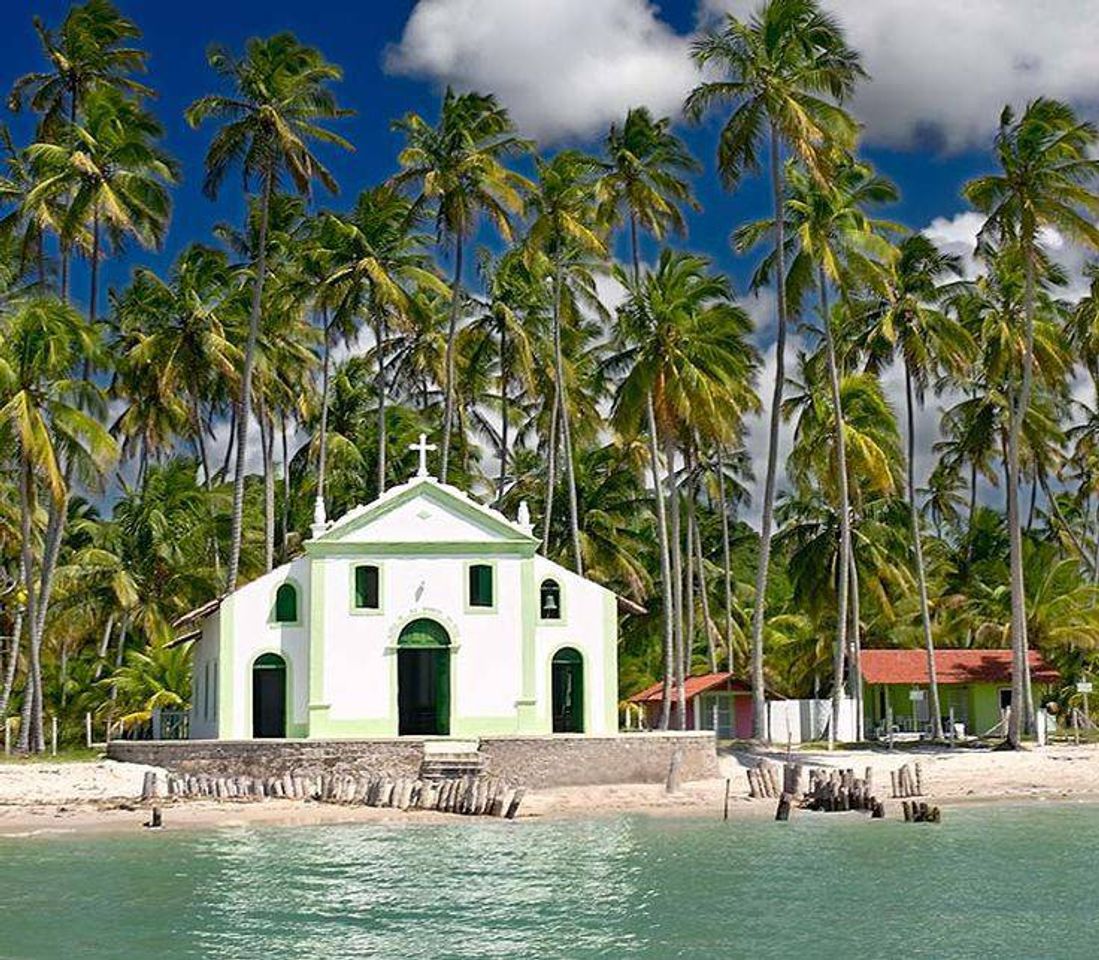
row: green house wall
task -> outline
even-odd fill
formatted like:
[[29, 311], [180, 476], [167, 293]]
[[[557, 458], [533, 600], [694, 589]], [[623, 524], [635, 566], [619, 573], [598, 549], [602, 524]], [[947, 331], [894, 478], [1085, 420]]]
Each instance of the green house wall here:
[[[948, 718], [953, 707], [956, 721], [965, 722], [967, 734], [980, 736], [991, 730], [1000, 720], [999, 693], [1000, 689], [1010, 689], [1010, 683], [939, 684], [940, 702], [943, 717]], [[925, 707], [924, 717], [928, 716], [930, 694], [926, 694], [923, 705], [911, 700], [909, 694], [913, 688], [926, 690], [926, 685], [900, 684], [884, 685], [866, 685], [864, 695], [868, 735], [886, 719], [886, 705], [892, 708], [894, 724], [906, 730], [911, 729], [912, 717], [919, 707]], [[1047, 685], [1034, 684], [1034, 697], [1039, 701], [1048, 692]]]

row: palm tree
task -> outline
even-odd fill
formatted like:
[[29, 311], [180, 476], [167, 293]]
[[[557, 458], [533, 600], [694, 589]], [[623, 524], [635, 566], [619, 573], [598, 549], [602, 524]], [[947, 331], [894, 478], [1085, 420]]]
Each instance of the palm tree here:
[[[76, 125], [86, 98], [93, 89], [108, 90], [139, 98], [153, 96], [153, 90], [133, 79], [132, 74], [145, 72], [147, 53], [128, 44], [141, 37], [141, 31], [134, 22], [123, 16], [110, 0], [89, 0], [85, 4], [73, 6], [57, 31], [48, 30], [36, 16], [34, 23], [44, 54], [51, 67], [49, 71], [28, 73], [18, 78], [13, 85], [8, 103], [10, 109], [18, 113], [26, 102], [41, 118], [36, 138], [41, 142], [57, 142], [74, 148]], [[58, 234], [61, 250], [60, 296], [68, 300], [69, 280], [69, 254], [73, 240], [61, 230], [59, 220], [49, 224]], [[27, 213], [43, 221], [43, 208], [27, 208]]]
[[[851, 318], [851, 286], [872, 275], [880, 263], [890, 259], [894, 251], [878, 232], [892, 226], [870, 218], [864, 207], [898, 199], [894, 186], [863, 164], [841, 160], [832, 171], [826, 186], [792, 165], [786, 173], [790, 191], [786, 206], [798, 252], [791, 266], [792, 278], [815, 276], [831, 398], [837, 422], [842, 426], [835, 431], [840, 546], [837, 583], [837, 624], [832, 723], [833, 734], [838, 728], [844, 692], [845, 656], [847, 649], [847, 604], [850, 596], [853, 609], [859, 604], [850, 575], [852, 571], [851, 504], [845, 423], [841, 393], [841, 372], [837, 349], [837, 321]], [[788, 282], [788, 295], [799, 307], [802, 292], [796, 282]], [[828, 295], [830, 284], [838, 290], [841, 301], [837, 310], [830, 309]], [[859, 622], [856, 614], [854, 652], [857, 667], [859, 644]]]
[[45, 56], [53, 69], [49, 71], [28, 73], [16, 79], [9, 96], [8, 107], [18, 113], [26, 101], [32, 109], [43, 116], [43, 126], [49, 130], [65, 117], [70, 124], [75, 123], [85, 95], [93, 88], [111, 88], [136, 96], [151, 96], [152, 90], [131, 78], [132, 73], [145, 73], [147, 53], [125, 44], [141, 37], [141, 30], [108, 0], [90, 0], [83, 4], [73, 5], [57, 31], [48, 30], [37, 16], [33, 21]]
[[[927, 650], [932, 736], [938, 740], [942, 735], [940, 700], [935, 668], [934, 645], [915, 480], [915, 408], [922, 405], [928, 385], [941, 375], [961, 374], [973, 356], [973, 342], [964, 327], [952, 316], [938, 307], [947, 291], [943, 278], [962, 275], [960, 258], [940, 252], [923, 234], [911, 234], [900, 243], [897, 257], [884, 261], [880, 273], [880, 301], [874, 309], [871, 337], [884, 346], [875, 362], [884, 362], [898, 354], [903, 364], [905, 379], [907, 454], [906, 459], [906, 485], [924, 641]], [[955, 488], [951, 484], [944, 489], [949, 495]]]
[[1024, 275], [1022, 311], [1023, 345], [1021, 383], [1011, 384], [1006, 437], [1007, 491], [1012, 609], [1012, 704], [1008, 735], [1010, 744], [1018, 746], [1022, 738], [1027, 665], [1026, 602], [1018, 488], [1020, 473], [1020, 439], [1033, 386], [1036, 291], [1041, 255], [1041, 229], [1050, 228], [1093, 248], [1099, 248], [1099, 231], [1092, 220], [1099, 209], [1099, 197], [1089, 187], [1099, 174], [1099, 160], [1091, 159], [1099, 134], [1093, 125], [1079, 120], [1069, 105], [1042, 98], [1032, 101], [1019, 119], [1010, 107], [1004, 108], [994, 148], [1001, 171], [971, 181], [964, 190], [967, 200], [987, 218], [979, 239], [992, 239], [1017, 248]]
[[[570, 529], [574, 567], [577, 573], [583, 575], [583, 562], [579, 531], [580, 527], [574, 465], [574, 453], [562, 340], [562, 298], [564, 294], [566, 264], [574, 256], [606, 257], [606, 247], [596, 225], [596, 196], [599, 165], [595, 158], [574, 150], [564, 150], [548, 161], [538, 160], [538, 183], [529, 200], [531, 219], [526, 244], [533, 257], [545, 256], [552, 267], [552, 328], [554, 359], [554, 411], [549, 426], [551, 438], [559, 425], [570, 511]], [[551, 440], [548, 455], [546, 526], [551, 524], [556, 443]]]
[[462, 278], [464, 243], [476, 230], [481, 213], [489, 219], [506, 242], [512, 239], [511, 217], [522, 209], [522, 194], [530, 185], [526, 179], [503, 165], [504, 158], [526, 152], [531, 144], [516, 136], [507, 110], [498, 104], [494, 96], [472, 92], [456, 95], [448, 86], [442, 103], [438, 122], [434, 127], [414, 112], [397, 121], [393, 127], [404, 134], [407, 142], [398, 159], [402, 170], [390, 179], [394, 185], [411, 185], [419, 191], [414, 204], [417, 216], [421, 208], [432, 209], [439, 244], [453, 244], [454, 260], [445, 372], [443, 381], [444, 405], [441, 480], [447, 482], [455, 406], [455, 343], [462, 302]]
[[[635, 283], [619, 269], [615, 277], [627, 290], [627, 299], [619, 309], [619, 352], [609, 363], [625, 371], [614, 401], [613, 421], [627, 438], [650, 431], [650, 462], [655, 464], [658, 446], [663, 446], [671, 519], [670, 543], [662, 544], [662, 577], [665, 604], [673, 610], [674, 636], [665, 635], [665, 678], [675, 677], [679, 699], [678, 724], [685, 722], [683, 682], [685, 670], [681, 587], [680, 508], [675, 469], [675, 447], [695, 430], [714, 437], [729, 437], [743, 414], [759, 406], [753, 383], [757, 362], [756, 352], [746, 341], [751, 326], [746, 314], [733, 301], [727, 278], [710, 273], [705, 258], [663, 250], [655, 269]], [[662, 483], [654, 483], [654, 497], [662, 499]]]
[[292, 34], [284, 33], [265, 39], [249, 39], [242, 59], [219, 46], [211, 47], [207, 61], [232, 92], [204, 96], [187, 107], [186, 120], [194, 128], [211, 118], [225, 122], [212, 141], [206, 154], [204, 192], [215, 199], [229, 170], [241, 165], [246, 189], [253, 180], [259, 182], [259, 222], [249, 323], [236, 417], [236, 456], [230, 556], [226, 587], [231, 590], [236, 588], [241, 550], [244, 488], [253, 372], [266, 273], [268, 218], [272, 195], [285, 175], [299, 193], [308, 195], [316, 179], [334, 194], [338, 188], [334, 179], [313, 153], [313, 141], [351, 149], [349, 142], [321, 125], [321, 121], [344, 117], [350, 112], [339, 107], [328, 84], [343, 77], [340, 68], [326, 61], [318, 50], [301, 44]]
[[[534, 387], [537, 346], [547, 325], [547, 317], [551, 310], [551, 296], [537, 262], [532, 262], [520, 248], [512, 248], [496, 259], [487, 258], [481, 270], [485, 278], [486, 297], [485, 312], [471, 325], [483, 336], [482, 349], [491, 350], [495, 338], [500, 426], [495, 445], [498, 452], [499, 470], [496, 486], [496, 503], [498, 507], [503, 503], [509, 476], [509, 454], [511, 447], [512, 405], [530, 397]], [[516, 383], [519, 387], [519, 396], [513, 396]]]
[[637, 107], [629, 111], [621, 128], [613, 124], [605, 141], [604, 172], [598, 184], [599, 212], [602, 220], [615, 227], [624, 219], [629, 222], [631, 255], [634, 281], [640, 278], [639, 226], [658, 240], [663, 240], [669, 230], [682, 234], [687, 230], [681, 206], [699, 209], [684, 175], [699, 171], [700, 165], [690, 154], [682, 140], [670, 132], [670, 118], [654, 119], [646, 107]]
[[377, 367], [376, 384], [378, 419], [377, 496], [385, 492], [387, 480], [386, 383], [386, 360], [385, 343], [390, 327], [404, 325], [411, 309], [410, 291], [416, 286], [429, 287], [444, 295], [447, 289], [433, 271], [424, 250], [426, 238], [417, 233], [413, 204], [390, 187], [381, 186], [361, 192], [352, 211], [347, 217], [336, 219], [331, 256], [332, 263], [325, 281], [334, 311], [333, 321], [346, 334], [354, 329], [357, 318], [366, 317], [373, 326]]
[[[116, 300], [116, 312], [120, 335], [121, 371], [148, 372], [157, 380], [154, 396], [186, 398], [186, 435], [194, 443], [207, 491], [212, 489], [214, 474], [205, 442], [210, 429], [207, 407], [220, 396], [234, 393], [241, 352], [234, 342], [247, 306], [233, 278], [226, 253], [196, 244], [185, 249], [173, 264], [167, 282], [145, 267], [136, 270], [130, 287]], [[148, 394], [141, 390], [128, 391], [131, 410], [148, 403]], [[120, 418], [124, 433], [131, 432], [125, 428], [125, 412]]]
[[729, 15], [722, 30], [708, 32], [695, 42], [694, 59], [700, 68], [720, 69], [725, 78], [705, 81], [693, 90], [684, 106], [689, 116], [697, 119], [718, 103], [732, 102], [735, 108], [720, 132], [717, 167], [726, 186], [733, 189], [748, 173], [758, 170], [760, 147], [768, 143], [775, 233], [777, 323], [776, 332], [776, 372], [771, 405], [767, 464], [765, 473], [752, 640], [753, 736], [767, 739], [763, 659], [765, 596], [770, 560], [777, 472], [778, 439], [785, 374], [785, 351], [788, 316], [784, 283], [786, 274], [783, 217], [784, 193], [782, 149], [784, 145], [817, 177], [822, 177], [832, 150], [852, 146], [857, 126], [835, 102], [847, 96], [863, 73], [857, 53], [847, 46], [840, 23], [821, 10], [816, 0], [767, 0], [747, 23]]
[[38, 182], [25, 201], [30, 209], [64, 201], [65, 209], [61, 224], [63, 235], [70, 238], [87, 232], [90, 246], [89, 323], [97, 323], [100, 263], [104, 256], [103, 247], [104, 235], [117, 246], [130, 236], [146, 247], [159, 247], [166, 233], [172, 205], [167, 187], [177, 180], [177, 164], [154, 143], [164, 134], [161, 124], [138, 104], [112, 88], [94, 89], [85, 99], [82, 118], [72, 132], [71, 145], [40, 141], [27, 149]]
[[114, 443], [100, 422], [84, 408], [100, 399], [98, 388], [89, 381], [72, 379], [72, 372], [79, 358], [95, 355], [99, 348], [97, 333], [74, 309], [53, 298], [28, 300], [7, 322], [0, 343], [0, 423], [7, 424], [17, 440], [22, 543], [21, 568], [24, 578], [26, 625], [29, 631], [29, 669], [25, 697], [29, 699], [29, 725], [20, 731], [20, 746], [38, 751], [44, 750], [41, 654], [45, 607], [51, 585], [48, 577], [36, 584], [32, 528], [40, 477], [55, 505], [66, 501], [68, 493], [62, 459], [76, 467], [77, 475], [89, 480], [102, 472], [115, 452]]

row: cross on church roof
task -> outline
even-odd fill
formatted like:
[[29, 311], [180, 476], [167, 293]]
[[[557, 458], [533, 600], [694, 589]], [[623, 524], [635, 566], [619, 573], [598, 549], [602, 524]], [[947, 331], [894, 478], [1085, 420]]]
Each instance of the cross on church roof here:
[[419, 442], [409, 446], [409, 450], [416, 451], [419, 453], [419, 466], [416, 477], [426, 477], [431, 476], [427, 467], [427, 453], [436, 450], [437, 446], [433, 444], [428, 444], [426, 434], [422, 433], [419, 436]]

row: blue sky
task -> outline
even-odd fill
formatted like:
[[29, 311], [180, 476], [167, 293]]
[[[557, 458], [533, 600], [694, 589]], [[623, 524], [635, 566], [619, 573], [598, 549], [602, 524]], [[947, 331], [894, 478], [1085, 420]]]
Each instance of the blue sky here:
[[[163, 254], [134, 250], [107, 266], [108, 283], [121, 284], [135, 262], [163, 264], [189, 242], [208, 239], [211, 225], [222, 219], [239, 219], [241, 207], [237, 182], [227, 180], [221, 200], [214, 204], [201, 194], [202, 160], [210, 130], [190, 130], [181, 116], [188, 102], [213, 88], [215, 79], [205, 62], [205, 49], [214, 40], [238, 51], [248, 37], [290, 29], [344, 68], [345, 80], [337, 87], [341, 102], [357, 111], [355, 116], [336, 126], [357, 148], [352, 154], [329, 150], [326, 156], [341, 185], [341, 197], [331, 199], [319, 194], [317, 202], [338, 207], [348, 203], [359, 188], [385, 178], [393, 169], [401, 138], [389, 129], [391, 120], [412, 109], [432, 116], [442, 82], [462, 77], [432, 76], [425, 70], [411, 77], [386, 67], [387, 50], [398, 45], [415, 4], [406, 0], [373, 3], [330, 0], [309, 4], [287, 0], [235, 0], [231, 4], [192, 0], [183, 7], [149, 0], [121, 0], [120, 6], [144, 31], [143, 46], [151, 53], [148, 81], [160, 94], [153, 108], [167, 128], [166, 147], [182, 161], [183, 181], [176, 190], [173, 222]], [[958, 193], [963, 181], [987, 166], [987, 148], [942, 153], [934, 136], [927, 136], [927, 144], [904, 150], [869, 145], [863, 153], [901, 186], [903, 200], [889, 215], [918, 229], [937, 216], [950, 217], [964, 209]], [[722, 190], [713, 173], [715, 122], [696, 128], [681, 124], [681, 132], [706, 169], [695, 185], [704, 210], [692, 218], [686, 245], [706, 253], [742, 282], [749, 266], [727, 251], [729, 228], [764, 210], [768, 201], [764, 183], [750, 180], [733, 196]], [[43, 66], [31, 20], [34, 11], [49, 25], [61, 21], [69, 4], [55, 0], [37, 0], [6, 19], [10, 27], [0, 38], [0, 85], [6, 90], [17, 75]], [[671, 34], [686, 36], [697, 27], [700, 9], [693, 1], [663, 3], [659, 18]], [[547, 150], [563, 144], [597, 147], [599, 136], [568, 132], [551, 137]], [[18, 141], [31, 136], [29, 117], [9, 118]]]
[[[497, 93], [521, 126], [549, 152], [565, 145], [596, 149], [610, 122], [638, 103], [677, 118], [683, 98], [699, 77], [689, 59], [690, 38], [728, 13], [748, 15], [757, 0], [501, 0], [244, 0], [165, 3], [160, 0], [115, 0], [144, 30], [143, 45], [151, 54], [148, 81], [160, 94], [153, 107], [167, 128], [166, 146], [182, 163], [183, 181], [174, 192], [175, 214], [164, 252], [131, 250], [105, 267], [107, 284], [122, 285], [135, 262], [165, 266], [187, 243], [209, 240], [211, 225], [224, 220], [239, 222], [242, 210], [239, 181], [227, 180], [216, 204], [201, 194], [202, 160], [212, 130], [189, 130], [182, 112], [194, 98], [215, 88], [216, 79], [205, 63], [205, 49], [213, 41], [239, 51], [248, 37], [290, 30], [345, 69], [338, 99], [357, 114], [336, 127], [357, 147], [355, 152], [326, 151], [325, 158], [343, 188], [339, 198], [318, 197], [319, 204], [346, 207], [361, 189], [393, 173], [400, 141], [389, 122], [411, 109], [433, 118], [444, 85]], [[841, 20], [873, 79], [862, 85], [851, 107], [864, 126], [862, 154], [899, 185], [903, 199], [884, 215], [928, 234], [954, 253], [969, 254], [980, 219], [965, 208], [960, 187], [991, 164], [990, 143], [1002, 106], [1043, 95], [1066, 99], [1094, 118], [1099, 100], [1094, 40], [1099, 34], [1099, 4], [1092, 0], [920, 0], [821, 0]], [[754, 260], [734, 257], [727, 246], [730, 229], [768, 210], [767, 185], [750, 179], [733, 195], [722, 190], [713, 171], [717, 117], [696, 128], [676, 120], [688, 145], [706, 167], [695, 183], [703, 211], [691, 216], [685, 246], [710, 256], [742, 292]], [[37, 12], [48, 25], [60, 22], [69, 6], [63, 0], [8, 3], [7, 30], [0, 38], [0, 86], [6, 91], [16, 76], [43, 66], [30, 17]], [[747, 306], [760, 323], [759, 343], [768, 348], [773, 311], [765, 298]], [[930, 452], [939, 414], [933, 407], [919, 421], [918, 449]], [[1067, 248], [1055, 251], [1078, 282], [1083, 257]], [[758, 460], [764, 451], [763, 430], [749, 428], [748, 449]], [[20, 143], [32, 134], [30, 117], [8, 118]], [[761, 392], [769, 396], [774, 360], [769, 358], [761, 377]], [[899, 398], [900, 379], [886, 371], [886, 390]], [[73, 291], [79, 300], [87, 281], [77, 267]], [[925, 475], [931, 461], [924, 452], [916, 470]]]

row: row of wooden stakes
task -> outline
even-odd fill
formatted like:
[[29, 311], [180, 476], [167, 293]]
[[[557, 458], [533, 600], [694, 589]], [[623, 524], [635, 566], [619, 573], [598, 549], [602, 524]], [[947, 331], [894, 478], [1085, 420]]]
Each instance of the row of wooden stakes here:
[[892, 797], [897, 798], [924, 796], [922, 770], [920, 762], [911, 765], [905, 764], [898, 769], [891, 772]]
[[[417, 809], [477, 816], [490, 816], [515, 819], [525, 793], [525, 787], [509, 787], [504, 781], [482, 777], [472, 777], [426, 780], [404, 778], [392, 779], [382, 776], [325, 774], [317, 776], [295, 776], [288, 774], [278, 777], [257, 778], [244, 776], [220, 777], [168, 774], [165, 795], [170, 798], [210, 798], [220, 800], [262, 801], [268, 799], [297, 799], [328, 803], [355, 804], [404, 810]], [[157, 773], [146, 772], [141, 799], [152, 800], [161, 796]]]
[[937, 806], [931, 807], [925, 802], [919, 802], [904, 800], [902, 804], [905, 822], [918, 822], [941, 823], [941, 812]]
[[831, 770], [816, 768], [810, 770], [809, 787], [800, 804], [805, 809], [828, 812], [860, 811], [869, 812], [872, 819], [882, 819], [885, 815], [884, 804], [873, 795], [873, 769], [866, 766], [864, 778], [857, 778], [853, 769]]

